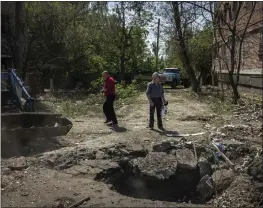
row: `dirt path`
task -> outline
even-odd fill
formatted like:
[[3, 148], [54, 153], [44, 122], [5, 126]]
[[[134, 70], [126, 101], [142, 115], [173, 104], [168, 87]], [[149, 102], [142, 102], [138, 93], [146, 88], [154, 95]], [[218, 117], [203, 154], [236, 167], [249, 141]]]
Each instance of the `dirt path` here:
[[[140, 143], [146, 141], [155, 141], [166, 139], [168, 138], [159, 132], [155, 120], [155, 127], [156, 131], [151, 131], [147, 129], [149, 113], [148, 112], [148, 102], [146, 97], [143, 93], [132, 104], [124, 106], [116, 110], [119, 122], [119, 127], [117, 131], [113, 131], [106, 126], [103, 122], [104, 118], [102, 114], [95, 114], [91, 112], [89, 115], [72, 120], [74, 125], [68, 137], [72, 138], [72, 134], [75, 143], [79, 143], [83, 142], [86, 144], [90, 144], [93, 148], [96, 145], [100, 146], [107, 145], [111, 145], [116, 142], [131, 142]], [[173, 92], [166, 93], [166, 98], [169, 102], [168, 111], [168, 115], [163, 119], [164, 127], [169, 131], [176, 131], [180, 133], [198, 133], [204, 131], [203, 128], [206, 122], [202, 122], [189, 118], [190, 117], [194, 118], [202, 116], [204, 117], [213, 114], [206, 104], [196, 102], [187, 99], [179, 93]]]
[[[16, 171], [2, 170], [2, 206], [7, 207], [21, 206], [24, 207], [65, 207], [88, 196], [92, 198], [82, 206], [101, 206], [105, 207], [128, 206], [151, 206], [194, 207], [190, 204], [180, 204], [173, 202], [155, 201], [144, 199], [137, 199], [119, 194], [111, 189], [111, 187], [102, 182], [95, 181], [93, 170], [88, 173], [75, 175], [67, 171], [60, 170], [60, 171], [47, 167], [41, 163], [41, 156], [46, 155], [52, 159], [52, 155], [57, 154], [63, 155], [62, 150], [68, 151], [77, 147], [82, 149], [82, 147], [96, 149], [112, 146], [119, 143], [141, 144], [146, 148], [151, 148], [153, 142], [161, 141], [168, 138], [162, 132], [156, 131], [152, 131], [146, 128], [148, 123], [148, 103], [145, 95], [141, 94], [134, 102], [129, 105], [124, 105], [116, 110], [120, 127], [117, 132], [112, 130], [103, 123], [104, 118], [102, 113], [89, 112], [87, 115], [72, 119], [73, 127], [68, 135], [54, 140], [45, 140], [32, 141], [27, 147], [30, 151], [26, 158], [29, 167], [21, 171]], [[176, 131], [183, 134], [190, 133], [198, 133], [204, 131], [204, 127], [208, 121], [201, 121], [210, 117], [213, 113], [207, 104], [201, 103], [187, 98], [178, 90], [166, 92], [166, 98], [169, 102], [168, 113], [164, 121], [164, 127], [170, 131]], [[205, 135], [187, 137], [187, 140], [204, 140]], [[11, 159], [2, 159], [2, 168], [6, 168], [7, 164], [11, 164]], [[30, 161], [37, 161], [31, 165]], [[204, 205], [199, 206], [204, 208]]]

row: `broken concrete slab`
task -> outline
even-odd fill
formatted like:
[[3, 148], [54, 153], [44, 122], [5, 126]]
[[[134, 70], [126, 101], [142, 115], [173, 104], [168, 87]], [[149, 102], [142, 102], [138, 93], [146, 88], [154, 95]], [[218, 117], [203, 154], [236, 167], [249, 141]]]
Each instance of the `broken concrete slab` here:
[[158, 144], [155, 144], [153, 147], [153, 151], [156, 152], [163, 152], [171, 149], [172, 147], [172, 146], [171, 142], [167, 141], [163, 142], [162, 142]]
[[206, 175], [207, 175], [211, 176], [212, 174], [212, 170], [211, 165], [206, 158], [200, 157], [202, 158], [199, 158], [198, 164], [200, 175], [201, 178], [205, 176]]
[[244, 143], [233, 139], [229, 140], [223, 140], [221, 143], [228, 148], [236, 148], [242, 145], [244, 145]]
[[197, 186], [197, 191], [200, 196], [203, 199], [201, 200], [206, 200], [211, 197], [211, 196], [214, 192], [213, 182], [211, 177], [208, 175], [206, 175], [202, 177]]
[[226, 170], [228, 169], [222, 169], [220, 170], [216, 170], [212, 175], [212, 177], [215, 189], [218, 192], [220, 192], [228, 188], [234, 179], [234, 173], [232, 169]]
[[97, 180], [101, 179], [105, 177], [105, 175], [111, 175], [111, 178], [112, 180], [115, 174], [116, 176], [122, 173], [122, 170], [120, 166], [116, 162], [109, 160], [84, 160], [86, 161], [81, 161], [79, 166], [77, 166], [77, 169], [81, 171], [85, 174], [89, 174], [89, 175], [94, 177], [95, 180]]
[[197, 161], [194, 155], [193, 151], [189, 150], [191, 149], [184, 148], [186, 149], [181, 149], [176, 151], [176, 157], [178, 162], [178, 166], [183, 169], [190, 170], [196, 169], [197, 167]]
[[147, 153], [147, 151], [142, 145], [138, 144], [120, 144], [106, 148], [101, 149], [101, 151], [103, 151], [112, 158], [118, 158], [130, 156], [131, 157], [145, 157]]
[[125, 145], [124, 149], [128, 152], [129, 152], [129, 154], [133, 156], [142, 157], [146, 156], [147, 152], [147, 151], [142, 145], [138, 144], [127, 144], [129, 145]]
[[27, 161], [25, 157], [21, 157], [17, 158], [13, 158], [8, 161], [7, 167], [12, 171], [20, 171], [27, 168], [28, 166]]
[[139, 158], [129, 161], [130, 165], [133, 169], [136, 175], [144, 176], [155, 179], [159, 180], [163, 180], [167, 179], [172, 176], [175, 175], [177, 167], [177, 160], [175, 156], [167, 154], [163, 152], [151, 152], [144, 158]]
[[98, 168], [104, 170], [114, 169], [118, 169], [121, 167], [118, 164], [118, 163], [108, 160], [83, 160], [85, 161], [80, 161], [80, 165], [85, 167], [88, 166], [92, 167], [93, 168]]
[[9, 168], [1, 168], [2, 175], [7, 175], [11, 174], [11, 169]]

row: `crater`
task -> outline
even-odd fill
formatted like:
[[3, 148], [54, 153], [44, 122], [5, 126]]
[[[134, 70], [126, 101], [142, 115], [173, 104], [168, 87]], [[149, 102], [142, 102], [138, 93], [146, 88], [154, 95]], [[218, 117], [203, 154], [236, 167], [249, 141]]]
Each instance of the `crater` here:
[[[200, 184], [201, 180], [200, 169], [196, 162], [195, 164], [192, 163], [184, 164], [174, 155], [169, 154], [162, 152], [151, 152], [145, 157], [140, 157], [129, 160], [124, 160], [119, 163], [120, 167], [117, 172], [104, 172], [104, 174], [97, 177], [96, 180], [103, 180], [105, 183], [113, 185], [110, 187], [115, 191], [123, 195], [136, 198], [163, 201], [198, 204], [204, 203], [210, 199], [213, 193], [213, 189], [211, 184], [211, 189], [206, 188], [206, 196], [200, 195]], [[208, 181], [209, 176], [207, 176], [205, 183]]]

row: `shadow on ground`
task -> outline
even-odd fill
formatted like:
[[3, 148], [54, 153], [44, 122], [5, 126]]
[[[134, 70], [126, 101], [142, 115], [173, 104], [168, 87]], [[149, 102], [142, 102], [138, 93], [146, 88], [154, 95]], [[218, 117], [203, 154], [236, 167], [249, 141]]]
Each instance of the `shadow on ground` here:
[[168, 130], [163, 131], [155, 129], [152, 130], [160, 134], [161, 135], [171, 136], [176, 137], [180, 135], [178, 131], [174, 131]]
[[128, 130], [126, 128], [118, 126], [119, 127], [110, 128], [114, 131], [120, 133], [126, 132]]
[[1, 141], [1, 158], [9, 158], [14, 157], [27, 156], [25, 157], [36, 155], [41, 153], [59, 149], [63, 147], [64, 147], [58, 140], [58, 138], [36, 138], [30, 141], [22, 141], [18, 139], [14, 139], [4, 140]]

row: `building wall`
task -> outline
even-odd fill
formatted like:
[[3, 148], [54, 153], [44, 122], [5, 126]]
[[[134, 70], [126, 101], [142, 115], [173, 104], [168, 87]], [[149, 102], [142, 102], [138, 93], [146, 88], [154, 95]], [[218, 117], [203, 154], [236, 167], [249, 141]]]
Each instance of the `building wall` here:
[[[263, 2], [257, 2], [255, 9], [252, 15], [250, 23], [244, 38], [243, 46], [241, 50], [241, 60], [240, 81], [240, 85], [248, 87], [262, 87], [262, 71], [263, 63], [262, 65], [263, 29]], [[219, 77], [219, 81], [228, 82], [228, 67], [230, 67], [230, 51], [221, 39], [219, 34], [217, 34], [219, 42], [219, 50], [218, 54], [214, 60], [214, 64], [213, 68], [218, 75], [220, 71], [220, 63], [223, 75]], [[238, 6], [238, 2], [221, 2], [218, 7], [219, 15], [216, 16], [216, 20], [220, 22], [221, 27], [225, 28], [223, 35], [224, 39], [227, 41], [230, 33], [225, 23], [223, 22], [226, 21], [230, 26], [233, 22], [233, 16], [231, 19], [231, 13], [235, 12]], [[240, 12], [240, 18], [237, 24], [237, 28], [240, 32], [242, 34], [247, 23], [248, 18], [251, 13], [252, 2], [244, 2]], [[227, 9], [224, 5], [229, 4]], [[237, 53], [239, 50], [238, 45], [237, 47]], [[235, 55], [238, 57], [238, 54]], [[224, 20], [220, 20], [223, 18]]]

